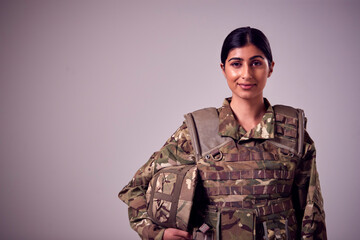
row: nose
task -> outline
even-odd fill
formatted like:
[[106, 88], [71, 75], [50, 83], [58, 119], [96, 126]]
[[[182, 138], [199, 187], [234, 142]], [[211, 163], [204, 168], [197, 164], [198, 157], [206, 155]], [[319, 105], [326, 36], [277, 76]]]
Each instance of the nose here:
[[243, 68], [241, 74], [241, 78], [245, 80], [248, 79], [252, 78], [251, 77], [251, 69], [249, 65], [247, 64], [243, 64]]

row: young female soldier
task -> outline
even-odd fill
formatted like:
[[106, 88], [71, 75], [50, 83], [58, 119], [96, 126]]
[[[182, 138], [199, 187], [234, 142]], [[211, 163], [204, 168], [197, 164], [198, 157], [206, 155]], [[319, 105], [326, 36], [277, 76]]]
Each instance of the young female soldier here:
[[[154, 153], [147, 163], [139, 169], [132, 180], [119, 194], [120, 199], [129, 205], [129, 216], [131, 227], [144, 239], [221, 239], [225, 240], [238, 239], [326, 239], [325, 217], [316, 164], [314, 143], [304, 128], [306, 121], [301, 110], [285, 106], [272, 106], [267, 99], [263, 98], [263, 90], [274, 69], [274, 63], [269, 43], [265, 35], [255, 28], [246, 27], [236, 29], [227, 36], [222, 47], [220, 67], [232, 92], [232, 97], [225, 99], [222, 107], [216, 110], [216, 136], [207, 139], [220, 138], [222, 144], [208, 154], [196, 158], [196, 149], [190, 126], [185, 123], [171, 136], [159, 152]], [[203, 190], [206, 199], [200, 201], [207, 204], [200, 214], [191, 214], [191, 218], [201, 215], [201, 220], [185, 230], [161, 226], [149, 216], [147, 208], [146, 191], [152, 178], [159, 170], [181, 165], [196, 165], [199, 178], [198, 182]], [[196, 196], [193, 202], [199, 201]], [[162, 208], [161, 203], [156, 206]]]

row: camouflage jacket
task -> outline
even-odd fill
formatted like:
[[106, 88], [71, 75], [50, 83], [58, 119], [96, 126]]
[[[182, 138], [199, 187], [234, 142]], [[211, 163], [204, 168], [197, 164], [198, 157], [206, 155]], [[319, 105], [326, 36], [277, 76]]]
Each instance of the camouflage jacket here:
[[[188, 130], [184, 122], [177, 131], [168, 139], [163, 147], [159, 151], [154, 153], [150, 158], [136, 173], [127, 186], [125, 186], [119, 194], [119, 198], [125, 202], [129, 207], [129, 218], [131, 227], [140, 235], [142, 239], [156, 239], [161, 240], [163, 235], [164, 230], [152, 222], [147, 213], [147, 207], [145, 195], [149, 182], [154, 174], [161, 169], [167, 167], [177, 165], [190, 165], [195, 164], [195, 157]], [[313, 142], [307, 133], [305, 133], [304, 153], [303, 157], [297, 167], [294, 178], [294, 183], [292, 188], [294, 209], [296, 210], [296, 216], [301, 234], [303, 239], [326, 239], [325, 214], [323, 208], [323, 202], [321, 194], [318, 174], [316, 168], [315, 151], [315, 147]], [[261, 122], [255, 127], [247, 132], [240, 126], [234, 116], [229, 104], [232, 99], [226, 99], [222, 107], [218, 109], [219, 113], [219, 134], [222, 136], [230, 137], [239, 143], [250, 143], [253, 141], [265, 140], [274, 138], [275, 124], [273, 108], [265, 98], [267, 110]]]

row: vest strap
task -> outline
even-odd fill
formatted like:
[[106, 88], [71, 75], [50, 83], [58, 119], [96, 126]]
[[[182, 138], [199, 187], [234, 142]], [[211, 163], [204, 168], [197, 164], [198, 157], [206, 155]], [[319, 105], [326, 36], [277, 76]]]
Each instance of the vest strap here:
[[248, 179], [286, 179], [288, 180], [293, 178], [294, 176], [294, 171], [280, 170], [254, 169], [256, 170], [242, 170], [229, 172], [213, 171], [204, 171], [200, 172], [202, 179], [217, 180], [227, 180]]
[[[234, 203], [232, 206], [231, 202], [212, 202], [208, 209], [211, 211], [216, 211], [216, 212], [224, 210], [231, 210], [252, 209], [256, 212], [256, 216], [260, 217], [265, 216], [271, 214], [275, 214], [286, 211], [293, 208], [293, 205], [292, 200], [289, 196], [288, 198], [282, 198], [274, 200], [270, 200], [268, 203], [263, 206], [259, 207], [255, 206], [258, 204], [252, 204], [251, 201], [242, 201], [243, 204], [239, 204], [242, 202], [232, 202]], [[290, 224], [293, 224], [293, 221], [291, 219]]]
[[276, 185], [255, 185], [251, 186], [247, 185], [241, 186], [232, 186], [210, 187], [206, 187], [206, 190], [209, 196], [228, 195], [257, 195], [278, 194], [289, 194], [291, 191], [291, 185], [287, 184], [278, 184]]

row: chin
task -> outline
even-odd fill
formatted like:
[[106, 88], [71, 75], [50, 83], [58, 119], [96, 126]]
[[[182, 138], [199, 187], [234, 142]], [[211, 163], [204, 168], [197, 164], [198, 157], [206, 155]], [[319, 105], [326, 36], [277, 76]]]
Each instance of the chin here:
[[233, 97], [234, 97], [244, 100], [251, 100], [259, 98], [263, 99], [261, 98], [263, 98], [262, 94], [257, 93], [259, 94], [257, 94], [253, 93], [248, 92], [250, 93], [237, 93], [239, 94], [233, 93]]

